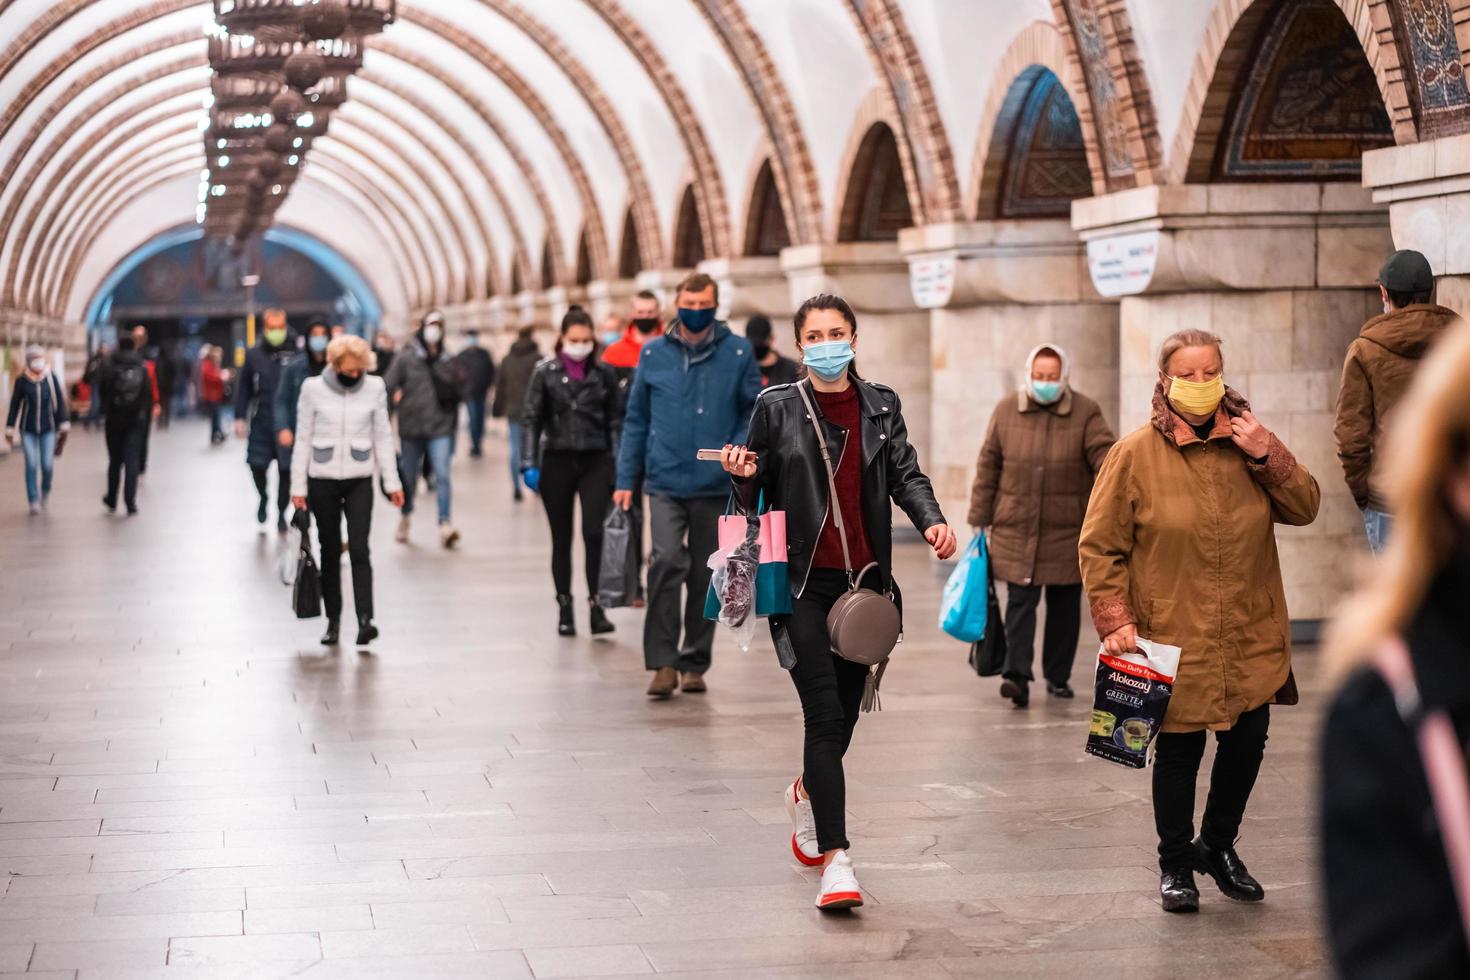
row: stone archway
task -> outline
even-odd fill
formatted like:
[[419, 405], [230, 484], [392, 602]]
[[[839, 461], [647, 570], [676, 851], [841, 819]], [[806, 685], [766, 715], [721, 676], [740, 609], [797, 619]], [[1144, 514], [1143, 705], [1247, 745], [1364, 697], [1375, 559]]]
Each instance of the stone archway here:
[[792, 242], [781, 198], [769, 156], [761, 164], [754, 181], [747, 208], [743, 255], [749, 257], [776, 256]]
[[996, 117], [981, 174], [976, 213], [978, 219], [1068, 218], [1071, 201], [1091, 195], [1092, 181], [1079, 115], [1063, 83], [1050, 69], [1034, 65], [1023, 70], [1009, 86]]
[[886, 122], [879, 121], [871, 124], [863, 134], [851, 163], [839, 218], [837, 238], [840, 242], [873, 241], [895, 241], [901, 229], [912, 225], [914, 221], [909, 192], [895, 132]]
[[706, 248], [694, 188], [691, 183], [685, 189], [681, 198], [675, 225], [673, 263], [675, 269], [692, 269], [706, 258]]

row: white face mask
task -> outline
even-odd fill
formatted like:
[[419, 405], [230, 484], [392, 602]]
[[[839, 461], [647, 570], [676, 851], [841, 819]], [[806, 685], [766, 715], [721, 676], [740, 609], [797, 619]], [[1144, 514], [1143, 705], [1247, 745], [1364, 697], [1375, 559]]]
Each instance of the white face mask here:
[[424, 339], [430, 344], [438, 344], [442, 340], [443, 334], [442, 328], [437, 325], [429, 325], [424, 327], [423, 332]]
[[562, 350], [571, 360], [579, 362], [584, 361], [591, 356], [595, 348], [594, 342], [590, 341], [573, 343], [564, 343]]
[[47, 363], [44, 358], [33, 358], [28, 362], [30, 370], [34, 373], [39, 374], [43, 372]]

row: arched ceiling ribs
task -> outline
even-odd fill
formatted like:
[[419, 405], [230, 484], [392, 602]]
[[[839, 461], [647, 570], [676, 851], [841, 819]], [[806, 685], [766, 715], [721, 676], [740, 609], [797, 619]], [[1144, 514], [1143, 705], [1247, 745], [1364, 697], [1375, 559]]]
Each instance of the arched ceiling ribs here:
[[[519, 143], [512, 137], [508, 128], [483, 100], [464, 88], [462, 80], [457, 79], [430, 58], [378, 36], [370, 40], [371, 48], [434, 78], [469, 108], [494, 135], [512, 158], [529, 187], [545, 220], [547, 230], [559, 243], [560, 237], [551, 198], [532, 163]], [[522, 248], [520, 256], [513, 260], [524, 263], [521, 272], [523, 279], [530, 281], [533, 277], [533, 270], [526, 256], [531, 255], [530, 248]], [[583, 207], [590, 206], [585, 199]]]
[[932, 85], [897, 3], [892, 0], [846, 0], [866, 46], [878, 77], [884, 82], [898, 128], [895, 133], [906, 176], [913, 217], [916, 223], [954, 221], [963, 218], [959, 185], [952, 152]]
[[[446, 286], [453, 269], [448, 246], [433, 223], [423, 219], [424, 229], [415, 222], [414, 217], [425, 218], [421, 211], [405, 206], [415, 198], [397, 175], [374, 163], [375, 170], [365, 167], [362, 161], [343, 156], [343, 148], [357, 156], [363, 156], [362, 152], [339, 136], [335, 142], [324, 140], [313, 147], [313, 155], [307, 166], [318, 160], [330, 161], [338, 167], [347, 169], [358, 179], [368, 180], [383, 202], [412, 234], [412, 241], [417, 245], [417, 254], [425, 266], [425, 281], [429, 287], [423, 299], [430, 304], [442, 302], [445, 294], [441, 286]], [[435, 273], [435, 254], [437, 250], [443, 265], [446, 281], [441, 283]]]
[[[415, 202], [416, 209], [432, 231], [443, 252], [445, 277], [444, 288], [438, 297], [445, 302], [465, 301], [473, 296], [475, 277], [469, 259], [472, 251], [454, 211], [444, 198], [438, 186], [425, 172], [424, 168], [400, 148], [404, 142], [417, 144], [432, 156], [434, 151], [407, 128], [387, 117], [383, 120], [395, 134], [401, 134], [400, 139], [385, 139], [367, 121], [352, 119], [349, 113], [341, 112], [334, 119], [334, 131], [313, 145], [313, 151], [338, 145], [354, 151], [381, 168], [402, 192], [405, 200]], [[440, 225], [422, 205], [425, 195], [409, 187], [399, 174], [382, 165], [388, 159], [394, 160], [413, 177], [439, 209], [454, 238], [453, 247], [444, 237]], [[376, 143], [377, 147], [363, 150], [357, 140], [346, 138], [343, 127], [357, 130]], [[458, 185], [455, 176], [446, 166], [446, 174], [450, 183]], [[490, 242], [483, 225], [479, 227], [488, 249]]]
[[[628, 183], [635, 214], [641, 232], [639, 240], [645, 250], [643, 260], [648, 267], [658, 268], [663, 264], [662, 239], [658, 234], [658, 220], [652, 191], [634, 143], [614, 104], [594, 78], [583, 68], [577, 55], [563, 44], [558, 36], [518, 4], [499, 0], [479, 0], [515, 25], [542, 49], [565, 73], [587, 103], [617, 152]], [[587, 236], [593, 276], [609, 279], [614, 274], [610, 245], [605, 236], [594, 235], [590, 226], [584, 225], [583, 234]]]
[[[84, 126], [91, 123], [110, 123], [110, 107], [120, 98], [137, 87], [190, 67], [186, 62], [175, 62], [147, 78], [120, 86], [87, 105], [38, 155], [36, 164], [19, 180], [0, 220], [0, 241], [12, 249], [0, 301], [12, 304], [15, 300], [14, 285], [21, 254], [39, 214], [44, 210], [74, 200], [76, 185], [87, 172], [80, 167], [85, 159], [102, 160], [128, 139], [166, 117], [166, 112], [154, 112], [100, 144], [89, 139], [64, 161], [31, 204], [31, 209], [17, 234], [12, 238], [11, 227], [30, 196], [31, 188], [43, 169]], [[42, 131], [33, 129], [0, 175], [0, 186], [7, 186], [32, 145], [39, 140]], [[171, 87], [156, 95], [156, 105], [197, 91], [195, 84], [184, 84]], [[65, 178], [71, 180], [66, 189], [57, 193], [58, 183]]]
[[[47, 308], [51, 300], [47, 284], [54, 285], [53, 271], [71, 257], [74, 246], [84, 235], [90, 218], [106, 200], [116, 193], [126, 192], [128, 183], [135, 175], [164, 157], [175, 162], [198, 158], [202, 167], [202, 155], [190, 140], [187, 127], [166, 132], [151, 147], [109, 171], [98, 171], [89, 184], [79, 189], [78, 198], [81, 204], [65, 217], [50, 224], [38, 240], [17, 296], [19, 304], [27, 308]], [[191, 157], [185, 152], [192, 147], [196, 150]]]
[[[365, 70], [357, 76], [372, 85], [390, 93], [411, 105], [442, 130], [460, 149], [476, 171], [481, 174], [510, 228], [513, 241], [509, 244], [512, 252], [518, 247], [525, 251], [529, 244], [519, 220], [491, 166], [457, 126], [448, 119], [431, 103], [409, 87], [399, 85], [378, 73]], [[502, 291], [501, 279], [503, 268], [492, 255], [493, 274], [487, 289], [490, 296]]]
[[[15, 122], [43, 92], [69, 68], [105, 44], [124, 35], [151, 20], [194, 6], [193, 0], [160, 0], [125, 17], [97, 27], [78, 47], [55, 59], [37, 72], [15, 100], [0, 110], [0, 138], [4, 137]], [[180, 32], [133, 48], [88, 72], [51, 101], [44, 114], [52, 117], [72, 101], [82, 96], [98, 79], [150, 54], [187, 43], [198, 43], [202, 35], [198, 32]]]
[[[71, 218], [90, 199], [92, 191], [84, 185], [87, 180], [94, 182], [107, 173], [99, 167], [77, 168], [65, 167], [55, 175], [22, 225], [11, 258], [7, 281], [20, 287], [6, 297], [7, 304], [23, 304], [30, 295], [35, 274], [49, 262], [49, 254], [40, 252], [39, 245], [53, 241], [53, 229], [64, 229]], [[159, 113], [123, 130], [101, 147], [97, 160], [106, 160], [122, 147], [147, 133], [153, 146], [184, 133], [197, 132], [195, 127], [175, 119], [172, 127], [166, 126], [171, 117], [166, 113]], [[38, 223], [36, 248], [30, 250], [32, 261], [26, 262], [22, 276], [20, 265], [33, 228]], [[56, 188], [64, 176], [66, 187]], [[82, 153], [91, 152], [89, 146]]]
[[[603, 243], [602, 261], [606, 262], [606, 234], [590, 176], [580, 157], [551, 110], [520, 73], [500, 56], [471, 36], [439, 17], [412, 9], [404, 9], [399, 11], [402, 19], [434, 32], [450, 43], [454, 43], [507, 85], [535, 118], [551, 141], [567, 167], [577, 188], [586, 221], [594, 239]], [[567, 266], [569, 253], [558, 233], [552, 239], [553, 259], [560, 269]], [[599, 265], [599, 276], [606, 267]]]
[[[20, 61], [49, 35], [69, 19], [94, 4], [95, 0], [64, 0], [52, 4], [48, 10], [29, 24], [0, 54], [0, 84]], [[113, 22], [122, 25], [120, 33], [129, 31], [157, 17], [193, 6], [197, 0], [170, 0]]]
[[820, 192], [815, 169], [791, 98], [760, 36], [753, 28], [737, 0], [697, 0], [698, 7], [727, 51], [763, 121], [772, 150], [772, 175], [789, 228], [798, 244], [817, 242], [821, 240], [822, 214]]
[[724, 188], [713, 153], [695, 112], [675, 74], [663, 59], [654, 43], [616, 0], [583, 0], [589, 7], [600, 15], [642, 65], [667, 105], [672, 117], [676, 122], [695, 173], [693, 185], [705, 243], [714, 255], [735, 255], [730, 215]]
[[37, 307], [46, 315], [59, 316], [64, 312], [65, 284], [70, 280], [106, 223], [105, 216], [142, 191], [138, 189], [164, 173], [168, 179], [174, 179], [191, 165], [197, 166], [196, 158], [200, 156], [198, 147], [186, 144], [141, 159], [136, 166], [121, 171], [102, 188], [91, 203], [85, 220], [74, 228], [69, 236], [77, 245], [57, 252], [57, 268], [44, 270], [48, 277], [38, 284]]

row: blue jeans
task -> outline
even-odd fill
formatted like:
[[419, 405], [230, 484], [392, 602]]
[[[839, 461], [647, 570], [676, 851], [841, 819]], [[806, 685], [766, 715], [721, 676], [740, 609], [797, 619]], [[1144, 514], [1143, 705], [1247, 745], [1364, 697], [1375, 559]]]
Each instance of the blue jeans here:
[[523, 424], [517, 421], [508, 420], [509, 456], [509, 465], [514, 493], [520, 495], [522, 486], [521, 477], [521, 447], [523, 436]]
[[1375, 555], [1381, 554], [1385, 547], [1391, 532], [1392, 524], [1392, 516], [1386, 513], [1366, 507], [1363, 511], [1363, 520], [1370, 550]]
[[430, 462], [437, 494], [438, 514], [439, 523], [449, 523], [451, 515], [451, 490], [450, 467], [453, 450], [453, 436], [442, 436], [426, 439], [401, 437], [401, 452], [400, 471], [405, 497], [402, 513], [405, 517], [413, 513], [416, 490], [426, 452]]
[[[53, 480], [53, 465], [57, 433], [54, 431], [38, 435], [28, 432], [21, 432], [24, 461], [25, 479], [28, 500], [29, 504], [35, 504], [50, 494]], [[37, 470], [41, 476], [38, 489]]]
[[481, 456], [483, 435], [485, 427], [486, 411], [483, 398], [478, 400], [472, 397], [466, 402], [468, 434], [470, 438], [472, 455]]

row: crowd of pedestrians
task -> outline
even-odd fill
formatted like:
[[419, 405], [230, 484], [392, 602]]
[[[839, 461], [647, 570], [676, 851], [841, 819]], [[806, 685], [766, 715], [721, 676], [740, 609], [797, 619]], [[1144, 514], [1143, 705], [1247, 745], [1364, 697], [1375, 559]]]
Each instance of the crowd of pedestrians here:
[[[369, 529], [379, 491], [401, 512], [395, 540], [407, 543], [420, 481], [435, 493], [439, 544], [454, 548], [452, 463], [463, 404], [471, 458], [483, 455], [486, 412], [508, 423], [512, 496], [539, 495], [548, 523], [557, 633], [575, 637], [574, 535], [579, 513], [590, 633], [615, 630], [599, 599], [604, 525], [615, 508], [648, 518], [652, 550], [644, 596], [641, 538], [633, 555], [651, 699], [708, 692], [716, 625], [705, 611], [722, 515], [785, 514], [788, 595], [761, 613], [795, 688], [804, 723], [800, 768], [784, 790], [794, 859], [822, 871], [816, 906], [829, 911], [863, 904], [846, 823], [846, 756], [863, 710], [875, 705], [891, 645], [874, 651], [890, 620], [902, 631], [902, 595], [893, 573], [893, 511], [899, 509], [942, 561], [958, 547], [908, 435], [899, 394], [858, 372], [859, 317], [840, 296], [813, 296], [796, 311], [787, 359], [769, 319], [751, 316], [740, 335], [718, 318], [719, 284], [697, 273], [680, 282], [668, 316], [650, 291], [598, 326], [580, 306], [566, 312], [549, 355], [526, 327], [498, 363], [471, 330], [454, 351], [443, 314], [429, 311], [400, 351], [384, 331], [371, 344], [319, 319], [294, 338], [283, 310], [267, 310], [260, 339], [235, 372], [215, 346], [200, 349], [195, 384], [217, 445], [229, 390], [257, 495], [257, 522], [268, 526], [274, 468], [276, 528], [315, 522], [329, 646], [341, 642], [343, 552], [351, 569], [359, 646], [376, 639]], [[1312, 524], [1323, 502], [1318, 480], [1227, 380], [1227, 345], [1214, 333], [1184, 325], [1160, 346], [1149, 421], [1117, 439], [1097, 401], [1073, 387], [1068, 352], [1048, 341], [1018, 365], [1018, 387], [995, 403], [980, 447], [968, 517], [1005, 592], [1000, 694], [1021, 710], [1031, 705], [1038, 613], [1046, 605], [1040, 672], [1050, 698], [1069, 700], [1084, 605], [1108, 658], [1132, 657], [1146, 640], [1181, 651], [1152, 753], [1152, 804], [1163, 910], [1176, 914], [1200, 909], [1199, 873], [1236, 902], [1263, 902], [1268, 891], [1236, 850], [1267, 747], [1273, 709], [1300, 701], [1275, 526]], [[1419, 252], [1392, 254], [1379, 275], [1384, 313], [1367, 322], [1346, 353], [1334, 430], [1344, 482], [1361, 511], [1373, 572], [1332, 627], [1327, 646], [1335, 684], [1322, 742], [1321, 839], [1331, 951], [1344, 976], [1470, 975], [1470, 802], [1464, 748], [1470, 733], [1470, 673], [1465, 663], [1470, 554], [1470, 327], [1433, 302], [1434, 274]], [[108, 453], [106, 507], [136, 513], [152, 423], [166, 424], [176, 368], [139, 326], [87, 363], [88, 423], [103, 422]], [[67, 395], [44, 349], [31, 347], [14, 385], [4, 435], [23, 450], [27, 501], [33, 514], [45, 510], [71, 421]], [[1196, 825], [1197, 782], [1211, 732], [1215, 746], [1203, 815]]]

